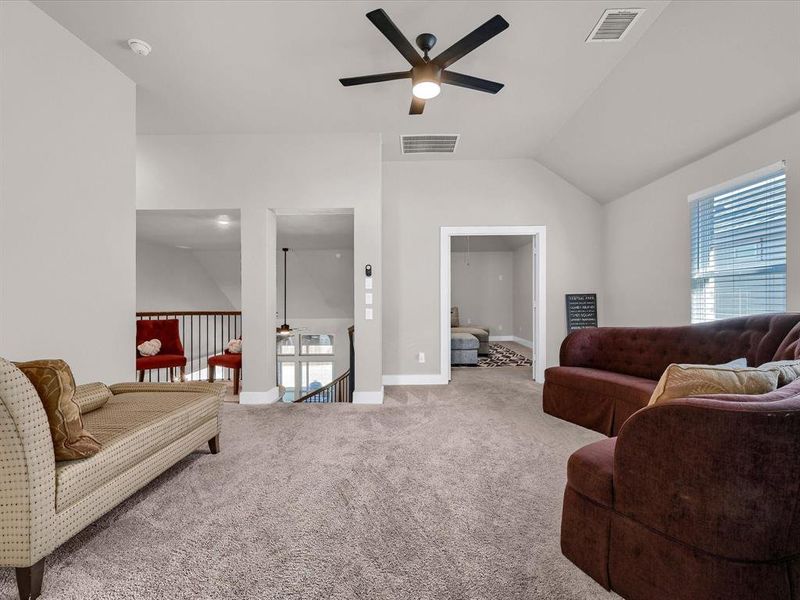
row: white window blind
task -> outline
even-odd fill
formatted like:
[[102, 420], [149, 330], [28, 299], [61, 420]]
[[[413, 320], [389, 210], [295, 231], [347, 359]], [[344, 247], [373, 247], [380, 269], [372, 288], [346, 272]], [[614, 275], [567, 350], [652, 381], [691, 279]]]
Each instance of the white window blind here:
[[786, 177], [783, 162], [748, 176], [690, 197], [691, 223], [691, 319], [693, 323], [743, 315], [784, 311], [786, 306]]

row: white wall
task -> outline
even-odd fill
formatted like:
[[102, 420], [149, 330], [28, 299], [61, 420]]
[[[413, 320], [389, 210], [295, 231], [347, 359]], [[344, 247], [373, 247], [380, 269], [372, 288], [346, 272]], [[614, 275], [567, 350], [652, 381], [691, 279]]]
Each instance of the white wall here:
[[[292, 319], [298, 318], [317, 319], [347, 319], [352, 326], [354, 298], [354, 278], [353, 251], [349, 249], [331, 250], [290, 250], [287, 254], [288, 275], [287, 282], [288, 291], [287, 310], [289, 322], [293, 325]], [[283, 251], [278, 251], [276, 255], [277, 267], [277, 287], [278, 301], [277, 310], [282, 324], [284, 284]]]
[[1, 2], [0, 7], [0, 55], [2, 78], [0, 97], [0, 283], [0, 355], [11, 359], [62, 358], [70, 364], [78, 383], [99, 379], [108, 382], [131, 379], [134, 372], [135, 314], [135, 85], [111, 65], [30, 2]]
[[241, 250], [212, 249], [206, 250], [193, 249], [191, 253], [203, 269], [226, 297], [233, 310], [241, 310]]
[[800, 174], [800, 112], [674, 172], [613, 202], [606, 207], [605, 214], [607, 274], [606, 278], [605, 325], [673, 325], [690, 323], [690, 217], [687, 199], [688, 195], [771, 164], [783, 159], [787, 160], [787, 309], [800, 310]]
[[[597, 291], [602, 314], [602, 209], [599, 204], [535, 161], [518, 159], [489, 161], [402, 161], [384, 163], [383, 177], [384, 263], [384, 372], [388, 374], [439, 374], [439, 364], [439, 254], [441, 226], [542, 225], [547, 227], [547, 307], [546, 364], [557, 364], [560, 344], [566, 332], [564, 294], [579, 291]], [[415, 360], [417, 352], [424, 352], [429, 359], [422, 365]]]
[[513, 310], [514, 336], [532, 344], [533, 340], [533, 248], [531, 242], [514, 251], [513, 256]]
[[[274, 209], [285, 211], [352, 209], [354, 216], [354, 271], [355, 307], [357, 392], [365, 392], [357, 400], [380, 399], [382, 392], [382, 327], [381, 186], [380, 138], [374, 134], [338, 135], [142, 135], [137, 138], [137, 203], [139, 208], [155, 209], [204, 208], [240, 208], [242, 225], [242, 294], [243, 328], [248, 340], [248, 350], [243, 357], [249, 392], [262, 393], [269, 397], [276, 392], [274, 331], [272, 325], [277, 306], [275, 250], [277, 246]], [[374, 300], [372, 321], [364, 319], [363, 270], [366, 264], [373, 264]]]
[[[136, 311], [215, 311], [238, 310], [196, 256], [194, 251], [138, 240], [136, 252]], [[236, 254], [235, 271], [239, 271], [239, 258], [236, 252], [211, 250], [204, 252], [204, 259], [213, 260], [213, 254], [224, 253], [221, 260], [226, 260], [232, 254]]]
[[491, 337], [513, 335], [513, 251], [482, 251], [480, 252], [451, 252], [451, 304], [459, 308], [460, 323], [464, 326], [471, 324], [489, 326]]

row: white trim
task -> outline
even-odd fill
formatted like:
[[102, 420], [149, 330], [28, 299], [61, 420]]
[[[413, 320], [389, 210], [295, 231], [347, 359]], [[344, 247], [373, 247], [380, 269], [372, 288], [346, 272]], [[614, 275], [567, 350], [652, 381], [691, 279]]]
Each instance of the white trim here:
[[450, 348], [451, 241], [451, 236], [529, 235], [533, 237], [533, 248], [532, 273], [533, 289], [534, 357], [532, 373], [534, 381], [543, 381], [546, 360], [546, 226], [476, 226], [472, 227], [440, 227], [440, 375], [446, 381], [451, 380]]
[[787, 169], [787, 164], [785, 160], [781, 160], [768, 166], [764, 167], [722, 183], [688, 195], [688, 202], [690, 203], [701, 199], [719, 195], [728, 191], [747, 185], [755, 180], [767, 178], [771, 175], [776, 174]]
[[530, 349], [533, 349], [534, 346], [533, 341], [524, 339], [520, 337], [514, 336], [513, 341], [521, 345]]
[[447, 379], [440, 374], [400, 374], [396, 375], [383, 375], [382, 382], [384, 386], [389, 385], [395, 385], [399, 386], [410, 385], [445, 385], [448, 383]]
[[515, 336], [511, 335], [493, 336], [490, 335], [489, 340], [490, 341], [515, 341]]
[[275, 387], [270, 390], [257, 392], [252, 391], [248, 392], [244, 391], [240, 392], [239, 399], [239, 404], [258, 405], [271, 404], [277, 402], [279, 398], [279, 387]]
[[353, 394], [352, 404], [368, 404], [375, 405], [383, 403], [384, 391], [382, 387], [379, 391], [355, 391]]

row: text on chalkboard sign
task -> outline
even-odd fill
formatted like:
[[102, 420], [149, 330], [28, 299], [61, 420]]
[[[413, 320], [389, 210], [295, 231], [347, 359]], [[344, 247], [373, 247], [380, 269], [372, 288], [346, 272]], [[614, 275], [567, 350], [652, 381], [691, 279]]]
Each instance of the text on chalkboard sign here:
[[595, 293], [589, 294], [566, 294], [567, 333], [580, 329], [598, 326], [597, 319], [597, 297]]

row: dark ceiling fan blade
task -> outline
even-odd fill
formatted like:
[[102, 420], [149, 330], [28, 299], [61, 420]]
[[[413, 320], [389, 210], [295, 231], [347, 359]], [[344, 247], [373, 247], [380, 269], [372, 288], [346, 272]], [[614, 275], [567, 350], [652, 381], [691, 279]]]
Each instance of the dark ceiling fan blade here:
[[479, 91], [495, 94], [503, 88], [504, 84], [491, 81], [451, 71], [443, 71], [441, 77], [441, 82]]
[[409, 78], [411, 77], [411, 71], [403, 71], [401, 72], [393, 72], [346, 78], [340, 78], [340, 81], [343, 86], [350, 86], [374, 83]]
[[444, 69], [503, 31], [509, 27], [509, 23], [500, 15], [495, 15], [494, 17], [467, 35], [437, 56], [432, 62]]
[[409, 112], [409, 115], [417, 115], [422, 114], [425, 106], [425, 100], [412, 96], [412, 100]]
[[366, 14], [366, 16], [383, 34], [392, 44], [406, 59], [413, 66], [420, 66], [426, 63], [408, 40], [391, 20], [387, 14], [383, 9], [376, 9]]

